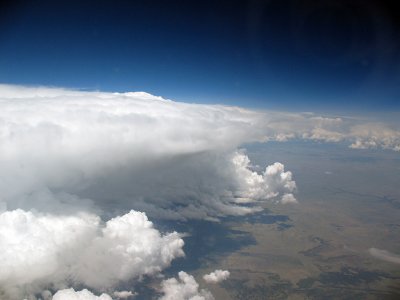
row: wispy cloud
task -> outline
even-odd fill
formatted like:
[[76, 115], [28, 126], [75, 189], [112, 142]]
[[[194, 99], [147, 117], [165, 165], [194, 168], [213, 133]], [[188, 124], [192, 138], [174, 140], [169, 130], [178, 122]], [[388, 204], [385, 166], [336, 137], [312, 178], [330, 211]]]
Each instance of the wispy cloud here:
[[400, 264], [400, 255], [397, 255], [385, 250], [375, 248], [372, 248], [368, 249], [368, 251], [371, 255], [379, 259], [389, 262], [393, 263]]

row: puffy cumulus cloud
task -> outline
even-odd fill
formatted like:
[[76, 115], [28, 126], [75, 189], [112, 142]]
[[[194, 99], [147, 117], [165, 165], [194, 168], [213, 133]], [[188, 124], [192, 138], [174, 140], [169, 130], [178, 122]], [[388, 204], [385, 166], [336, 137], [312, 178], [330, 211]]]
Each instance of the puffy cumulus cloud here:
[[144, 213], [133, 211], [102, 224], [98, 216], [86, 213], [70, 216], [50, 215], [23, 211], [19, 209], [14, 211], [7, 211], [0, 214], [0, 262], [2, 266], [0, 270], [0, 288], [6, 297], [18, 299], [30, 294], [34, 294], [46, 288], [56, 289], [62, 286], [70, 284], [80, 284], [100, 290], [115, 287], [119, 281], [124, 281], [144, 275], [157, 273], [170, 264], [173, 259], [183, 255], [183, 241], [176, 232], [162, 235], [153, 226]]
[[134, 296], [138, 295], [137, 294], [131, 291], [114, 291], [113, 293], [113, 297], [114, 296], [118, 299], [124, 299], [131, 298], [131, 300]]
[[375, 248], [371, 248], [367, 250], [370, 254], [371, 255], [379, 259], [389, 262], [397, 264], [400, 264], [400, 255], [397, 255], [385, 250]]
[[52, 299], [55, 300], [112, 300], [112, 299], [109, 295], [104, 293], [99, 296], [96, 296], [91, 292], [86, 289], [84, 289], [80, 291], [75, 291], [75, 290], [71, 288], [69, 289], [64, 289], [59, 291], [54, 295]]
[[[111, 296], [103, 292], [100, 296], [97, 296], [90, 291], [86, 289], [80, 291], [76, 291], [72, 288], [67, 289], [63, 289], [56, 292], [53, 297], [51, 292], [47, 290], [43, 291], [38, 299], [47, 300], [112, 300]], [[132, 299], [138, 294], [131, 291], [114, 291], [113, 293], [114, 299]], [[30, 299], [33, 297], [29, 298]]]
[[236, 178], [238, 189], [235, 191], [237, 198], [238, 196], [241, 202], [251, 202], [255, 200], [260, 200], [273, 198], [283, 194], [282, 200], [290, 195], [293, 199], [294, 197], [291, 193], [296, 190], [296, 183], [292, 179], [292, 174], [290, 171], [286, 172], [284, 170], [284, 165], [280, 163], [275, 163], [272, 165], [266, 167], [265, 171], [261, 174], [250, 170], [250, 159], [242, 152], [237, 152], [233, 155], [232, 159], [234, 167], [234, 173], [236, 173]]
[[74, 216], [61, 216], [39, 215], [21, 210], [3, 212], [0, 216], [0, 262], [2, 266], [0, 270], [0, 290], [4, 289], [7, 293], [16, 298], [21, 298], [20, 292], [21, 286], [28, 294], [31, 289], [35, 292], [40, 291], [40, 281], [47, 283], [56, 282], [66, 278], [68, 274], [66, 267], [75, 262], [80, 250], [87, 245], [88, 240], [92, 240], [96, 235], [96, 231], [99, 225], [99, 217], [88, 214], [81, 214]]
[[204, 280], [209, 283], [217, 283], [225, 280], [230, 277], [230, 272], [226, 270], [215, 270], [215, 271], [205, 275], [203, 277]]
[[199, 289], [199, 285], [194, 278], [194, 277], [182, 271], [178, 273], [178, 279], [172, 278], [165, 280], [161, 283], [162, 287], [161, 290], [164, 295], [158, 299], [160, 300], [214, 300], [213, 296], [208, 290], [204, 289]]
[[298, 203], [297, 199], [295, 198], [293, 194], [284, 194], [280, 202], [283, 204], [296, 203]]
[[133, 211], [120, 217], [114, 218], [107, 222], [100, 236], [95, 238], [89, 246], [85, 248], [79, 259], [77, 278], [87, 286], [99, 289], [116, 286], [119, 281], [125, 281], [146, 274], [154, 274], [160, 272], [164, 267], [168, 266], [173, 259], [184, 255], [182, 248], [184, 243], [179, 234], [175, 232], [161, 236], [160, 232], [153, 228], [153, 224], [149, 221], [144, 213]]

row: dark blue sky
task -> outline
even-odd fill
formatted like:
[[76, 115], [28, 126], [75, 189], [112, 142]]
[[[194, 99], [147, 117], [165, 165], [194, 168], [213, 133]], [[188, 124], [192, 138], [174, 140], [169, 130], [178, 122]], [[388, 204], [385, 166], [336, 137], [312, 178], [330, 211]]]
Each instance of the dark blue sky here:
[[70, 1], [15, 1], [3, 4], [0, 13], [0, 82], [6, 83], [50, 85], [111, 91], [144, 91], [174, 99], [192, 102], [223, 103], [265, 108], [313, 110], [335, 109], [341, 111], [391, 110], [400, 108], [400, 15], [394, 1], [169, 1]]

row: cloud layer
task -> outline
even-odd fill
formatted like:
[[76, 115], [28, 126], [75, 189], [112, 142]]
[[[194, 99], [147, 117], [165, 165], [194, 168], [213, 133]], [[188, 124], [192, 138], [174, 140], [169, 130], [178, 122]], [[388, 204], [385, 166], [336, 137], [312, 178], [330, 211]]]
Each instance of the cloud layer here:
[[[191, 218], [214, 220], [227, 215], [243, 215], [261, 210], [261, 203], [272, 199], [284, 203], [295, 203], [296, 185], [291, 173], [281, 163], [273, 163], [260, 173], [254, 171], [244, 150], [237, 149], [244, 143], [287, 140], [295, 138], [333, 142], [346, 141], [354, 148], [379, 147], [400, 151], [400, 134], [398, 130], [385, 124], [350, 118], [317, 116], [313, 114], [255, 111], [219, 105], [201, 105], [180, 103], [143, 93], [117, 93], [87, 92], [53, 88], [0, 85], [0, 264], [0, 297], [17, 299], [39, 293], [44, 290], [65, 290], [58, 295], [69, 294], [78, 297], [96, 297], [85, 291], [77, 292], [65, 288], [82, 286], [112, 294], [114, 288], [121, 282], [160, 272], [175, 258], [183, 255], [183, 240], [178, 233], [161, 234], [146, 217], [182, 220]], [[194, 278], [185, 273], [179, 273], [179, 280], [171, 279], [163, 283], [164, 299], [171, 299], [176, 290], [195, 299], [213, 299], [207, 291], [199, 290]]]
[[330, 142], [343, 142], [348, 144], [350, 148], [359, 149], [366, 149], [370, 148], [375, 149], [379, 148], [400, 151], [400, 133], [398, 120], [394, 123], [386, 123], [376, 119], [368, 118], [342, 116], [338, 117], [323, 116], [319, 116], [313, 113], [297, 113], [275, 112], [265, 112], [264, 124], [261, 126], [264, 127], [265, 140], [282, 141], [286, 141], [292, 139], [296, 139], [317, 141]]

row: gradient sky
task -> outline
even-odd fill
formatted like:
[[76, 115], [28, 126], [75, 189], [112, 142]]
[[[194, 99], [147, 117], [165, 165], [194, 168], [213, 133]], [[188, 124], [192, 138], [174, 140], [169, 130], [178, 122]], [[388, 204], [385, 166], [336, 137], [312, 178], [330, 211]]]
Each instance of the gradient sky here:
[[0, 83], [48, 85], [109, 91], [143, 91], [173, 99], [191, 102], [232, 104], [251, 107], [310, 111], [329, 109], [353, 111], [399, 110], [400, 103], [400, 15], [394, 1], [342, 1], [37, 1], [3, 4], [0, 11]]

